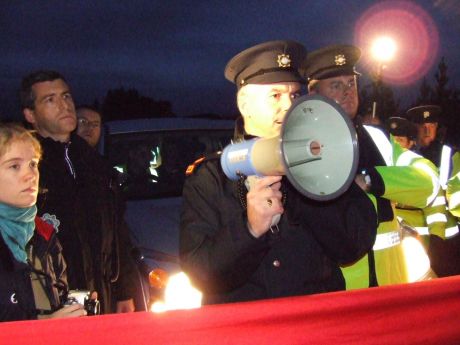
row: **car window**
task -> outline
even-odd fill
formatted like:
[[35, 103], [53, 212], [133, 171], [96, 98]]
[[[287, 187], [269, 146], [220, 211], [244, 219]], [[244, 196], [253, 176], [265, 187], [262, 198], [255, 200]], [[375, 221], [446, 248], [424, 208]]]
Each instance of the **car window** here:
[[120, 173], [118, 183], [127, 199], [147, 199], [180, 196], [185, 178], [185, 169], [198, 158], [222, 150], [231, 141], [233, 130], [209, 130], [176, 130], [113, 134], [109, 136], [106, 155], [114, 168]]

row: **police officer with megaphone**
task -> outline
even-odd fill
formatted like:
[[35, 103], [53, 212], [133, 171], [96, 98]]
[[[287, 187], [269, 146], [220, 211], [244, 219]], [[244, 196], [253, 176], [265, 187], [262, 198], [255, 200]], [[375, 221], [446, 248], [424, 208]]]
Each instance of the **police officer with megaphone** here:
[[[183, 192], [184, 202], [181, 216], [180, 255], [182, 268], [203, 293], [203, 302], [209, 304], [242, 301], [344, 290], [345, 284], [339, 265], [352, 262], [363, 256], [372, 246], [375, 239], [377, 219], [373, 205], [362, 190], [353, 182], [346, 192], [331, 201], [322, 202], [309, 199], [293, 187], [289, 180], [282, 176], [265, 176], [250, 179], [243, 175], [236, 181], [228, 178], [223, 171], [218, 157], [203, 161], [186, 180]], [[306, 49], [295, 41], [271, 41], [254, 46], [239, 53], [229, 61], [225, 69], [225, 78], [236, 84], [238, 107], [242, 116], [242, 132], [236, 134], [244, 140], [256, 137], [267, 138], [279, 135], [287, 112], [293, 101], [299, 94], [303, 80], [297, 70], [306, 55]], [[272, 226], [273, 218], [279, 215], [280, 219], [276, 227]]]

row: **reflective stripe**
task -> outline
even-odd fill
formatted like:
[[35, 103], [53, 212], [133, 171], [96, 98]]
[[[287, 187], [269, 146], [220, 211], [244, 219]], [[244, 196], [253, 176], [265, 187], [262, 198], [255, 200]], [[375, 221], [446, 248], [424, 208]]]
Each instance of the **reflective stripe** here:
[[443, 195], [441, 196], [436, 197], [432, 204], [430, 206], [434, 207], [437, 206], [446, 205], [446, 201], [444, 196]]
[[426, 223], [429, 225], [435, 222], [442, 222], [446, 223], [447, 222], [447, 218], [445, 214], [443, 213], [436, 213], [426, 217]]
[[422, 161], [418, 161], [413, 164], [414, 168], [415, 167], [421, 170], [422, 170], [430, 176], [432, 181], [433, 188], [432, 193], [427, 199], [427, 205], [431, 204], [438, 194], [440, 185], [438, 177], [436, 173], [428, 166]]
[[419, 235], [429, 235], [429, 228], [427, 227], [415, 227], [416, 230]]
[[446, 228], [445, 235], [446, 238], [450, 238], [453, 237], [459, 233], [459, 229], [458, 226], [452, 226], [454, 227]]
[[364, 125], [363, 127], [365, 128], [371, 137], [379, 151], [382, 157], [385, 161], [387, 166], [393, 166], [392, 157], [392, 146], [390, 142], [383, 132], [376, 128], [370, 126]]
[[443, 189], [446, 189], [447, 181], [449, 176], [451, 155], [452, 150], [449, 146], [445, 145], [443, 145], [442, 149], [440, 165], [440, 170], [439, 177], [440, 183]]
[[398, 166], [406, 166], [410, 164], [414, 159], [423, 158], [423, 157], [419, 155], [412, 151], [408, 150], [404, 152], [398, 157], [396, 164]]
[[449, 205], [450, 209], [454, 209], [458, 207], [460, 204], [460, 191], [459, 191], [452, 194], [449, 199]]
[[375, 242], [373, 248], [373, 250], [380, 250], [389, 248], [397, 245], [401, 243], [401, 239], [399, 231], [392, 231], [387, 233], [381, 234], [377, 234]]

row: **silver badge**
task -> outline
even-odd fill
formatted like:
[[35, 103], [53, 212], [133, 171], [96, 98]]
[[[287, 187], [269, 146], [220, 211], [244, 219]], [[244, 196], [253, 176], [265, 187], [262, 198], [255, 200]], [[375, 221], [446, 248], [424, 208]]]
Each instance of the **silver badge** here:
[[430, 112], [428, 111], [424, 111], [423, 114], [424, 119], [428, 118], [430, 116]]
[[339, 66], [347, 64], [346, 63], [346, 59], [344, 55], [342, 54], [340, 54], [335, 56], [335, 64]]
[[284, 68], [290, 67], [291, 61], [290, 56], [287, 54], [280, 54], [281, 55], [278, 55], [277, 63], [278, 61], [278, 66]]

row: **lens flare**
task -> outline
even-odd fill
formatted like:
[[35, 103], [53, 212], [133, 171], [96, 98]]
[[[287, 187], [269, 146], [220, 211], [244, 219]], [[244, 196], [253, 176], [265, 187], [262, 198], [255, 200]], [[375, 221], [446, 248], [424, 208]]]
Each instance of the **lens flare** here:
[[[395, 55], [392, 60], [384, 64], [385, 70], [382, 78], [387, 82], [402, 85], [410, 84], [422, 78], [427, 73], [438, 58], [439, 40], [438, 30], [433, 20], [428, 13], [415, 3], [406, 1], [383, 1], [371, 7], [360, 17], [355, 26], [355, 44], [361, 48], [363, 53], [360, 66], [374, 73], [376, 66], [376, 61], [371, 49], [376, 40], [383, 37], [388, 45], [391, 38], [394, 42]], [[389, 54], [389, 46], [381, 52], [379, 63], [384, 63], [383, 55]]]
[[372, 54], [375, 60], [383, 62], [387, 62], [392, 60], [395, 54], [397, 49], [395, 41], [390, 37], [384, 36], [386, 37], [381, 37], [377, 39], [373, 43], [371, 49]]

